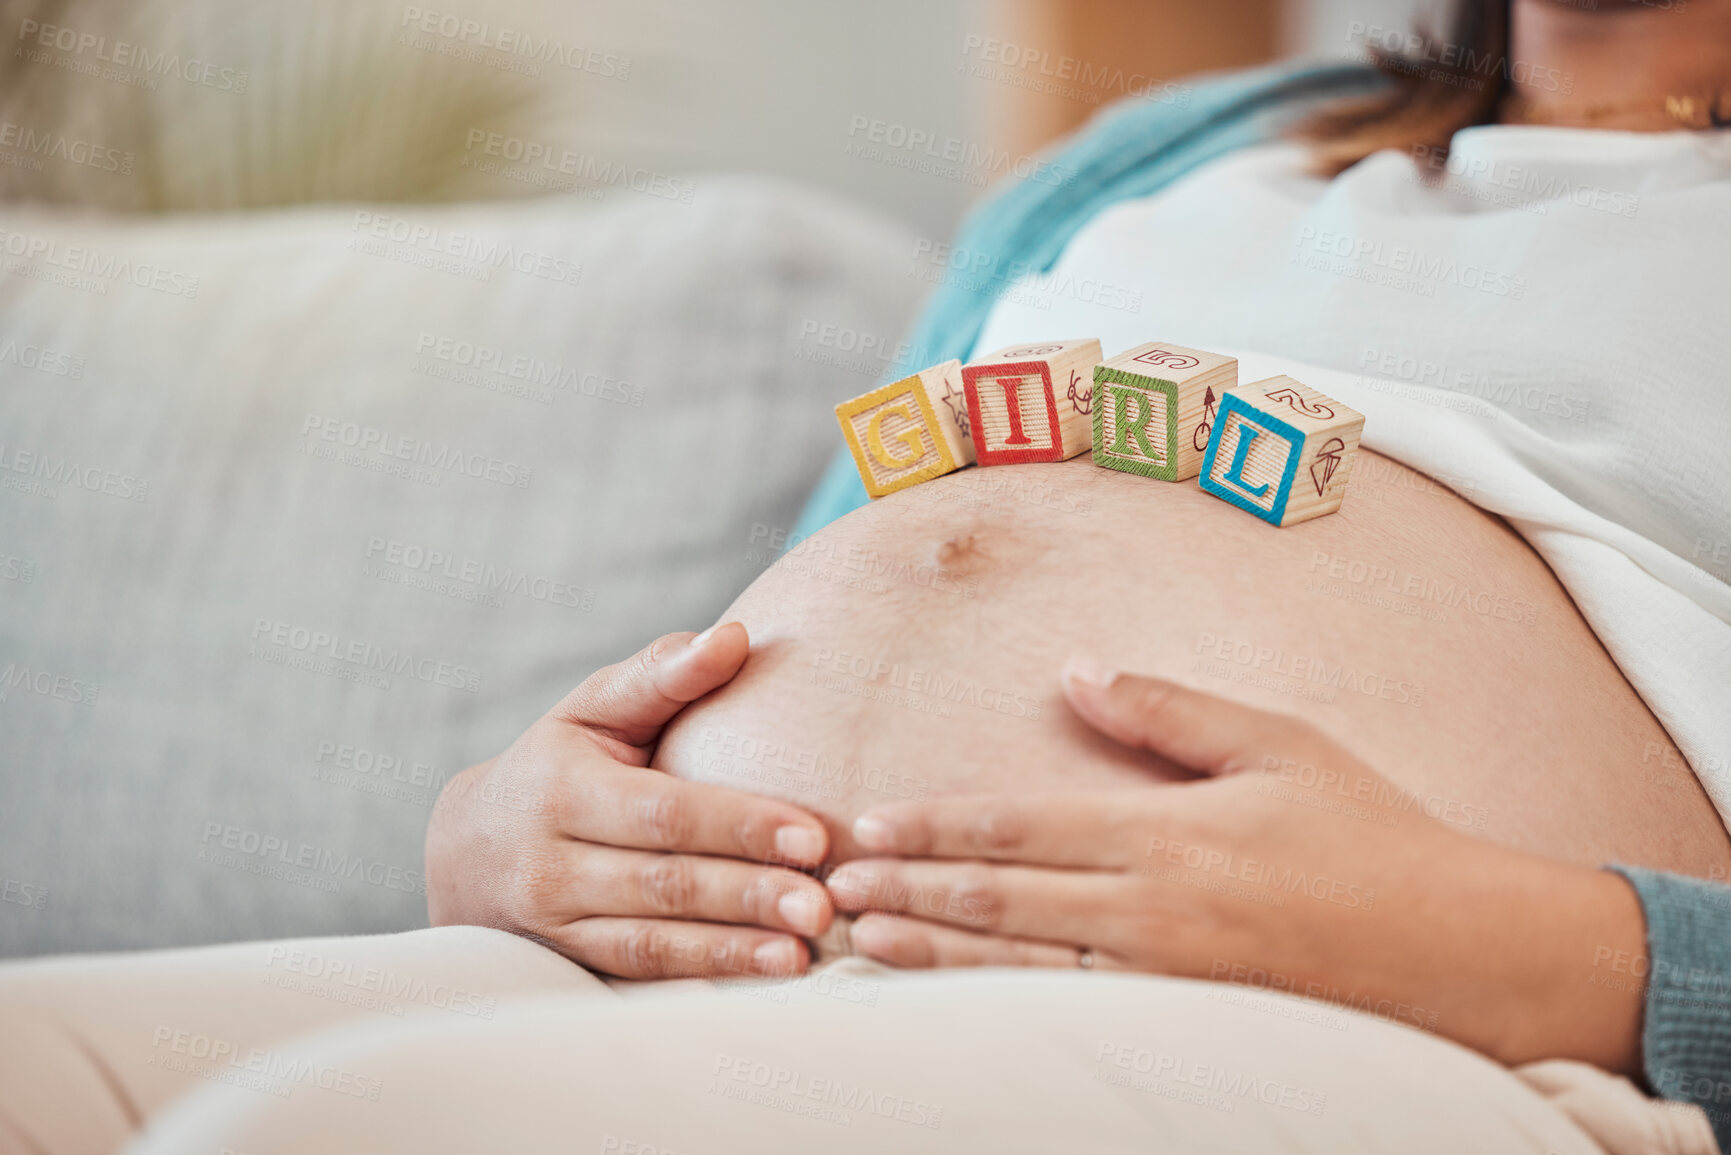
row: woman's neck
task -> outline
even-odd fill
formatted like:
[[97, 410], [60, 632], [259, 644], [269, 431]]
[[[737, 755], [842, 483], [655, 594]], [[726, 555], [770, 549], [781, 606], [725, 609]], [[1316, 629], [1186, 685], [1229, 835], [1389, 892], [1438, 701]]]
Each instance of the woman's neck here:
[[[1731, 0], [1514, 0], [1511, 54], [1511, 119], [1632, 131], [1656, 131], [1705, 126], [1708, 112], [1717, 98], [1721, 113], [1731, 115]], [[1680, 111], [1689, 108], [1694, 125]]]

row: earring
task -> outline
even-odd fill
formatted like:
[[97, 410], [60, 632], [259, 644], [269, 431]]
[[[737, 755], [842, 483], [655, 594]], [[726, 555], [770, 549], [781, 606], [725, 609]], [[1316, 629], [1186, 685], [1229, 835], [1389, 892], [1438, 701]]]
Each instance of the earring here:
[[1731, 114], [1721, 110], [1721, 105], [1725, 98], [1726, 94], [1723, 90], [1714, 96], [1712, 103], [1708, 110], [1709, 124], [1716, 129], [1731, 127]]

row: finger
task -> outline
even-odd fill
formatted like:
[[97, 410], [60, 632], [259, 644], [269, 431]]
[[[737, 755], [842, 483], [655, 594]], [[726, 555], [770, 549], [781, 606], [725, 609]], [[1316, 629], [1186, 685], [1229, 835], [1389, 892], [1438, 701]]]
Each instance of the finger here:
[[858, 817], [851, 829], [856, 842], [871, 854], [910, 857], [963, 858], [1077, 867], [1123, 867], [1141, 859], [1139, 843], [1148, 792], [1115, 792], [1076, 792], [1021, 795], [970, 795], [876, 806]]
[[588, 969], [621, 978], [640, 980], [728, 977], [790, 978], [804, 972], [809, 964], [809, 951], [803, 942], [792, 936], [765, 931], [697, 922], [602, 917], [581, 919], [544, 937], [551, 946]]
[[553, 915], [566, 919], [586, 915], [642, 917], [753, 925], [810, 937], [820, 935], [833, 918], [833, 902], [820, 882], [797, 872], [719, 858], [584, 846], [571, 857], [568, 878], [554, 888], [561, 897]]
[[1317, 755], [1323, 740], [1308, 726], [1286, 716], [1252, 708], [1158, 678], [1105, 671], [1088, 659], [1071, 659], [1061, 677], [1065, 695], [1076, 712], [1093, 727], [1126, 745], [1144, 748], [1191, 769], [1214, 775], [1226, 775], [1263, 766], [1265, 758], [1277, 754], [1286, 757]]
[[569, 774], [566, 786], [549, 801], [553, 823], [558, 830], [577, 840], [619, 847], [710, 855], [795, 865], [821, 864], [828, 850], [828, 832], [819, 819], [791, 804], [708, 783], [688, 782], [668, 775], [591, 758], [581, 774]]
[[1068, 942], [1108, 941], [1113, 911], [1124, 909], [1123, 876], [1097, 872], [1061, 871], [973, 862], [952, 863], [930, 860], [858, 859], [836, 868], [826, 883], [839, 911], [902, 914], [982, 932]]
[[[1016, 967], [1079, 968], [1082, 948], [1034, 940], [978, 933], [908, 918], [879, 914], [866, 914], [857, 919], [850, 930], [850, 939], [855, 951], [893, 966], [912, 969], [957, 967], [1010, 966]], [[1098, 951], [1089, 955], [1093, 969], [1123, 969], [1122, 963]]]
[[697, 634], [677, 633], [663, 636], [631, 658], [595, 672], [555, 707], [550, 716], [638, 750], [637, 764], [647, 764], [649, 747], [669, 720], [685, 706], [734, 678], [749, 654], [749, 638], [744, 626], [732, 621]]

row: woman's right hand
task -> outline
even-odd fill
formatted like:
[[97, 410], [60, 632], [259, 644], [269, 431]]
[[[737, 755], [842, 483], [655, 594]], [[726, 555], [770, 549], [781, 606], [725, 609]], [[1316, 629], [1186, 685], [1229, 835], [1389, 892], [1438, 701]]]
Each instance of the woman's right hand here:
[[750, 643], [743, 625], [730, 622], [699, 635], [667, 634], [631, 659], [594, 673], [498, 756], [448, 781], [431, 816], [425, 849], [431, 925], [467, 924], [501, 928], [539, 941], [591, 970], [630, 979], [797, 975], [810, 963], [804, 938], [822, 933], [834, 914], [828, 891], [810, 876], [767, 863], [817, 866], [828, 851], [827, 831], [817, 818], [790, 804], [710, 784], [687, 782], [647, 767], [662, 729], [684, 706], [734, 678], [746, 659]]

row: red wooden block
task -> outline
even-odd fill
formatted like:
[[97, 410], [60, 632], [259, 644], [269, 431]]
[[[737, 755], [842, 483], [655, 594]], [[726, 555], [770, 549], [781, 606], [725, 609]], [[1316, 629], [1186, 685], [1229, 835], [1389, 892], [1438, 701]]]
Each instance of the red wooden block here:
[[1093, 369], [1101, 360], [1101, 345], [1096, 338], [1012, 345], [964, 366], [963, 378], [978, 463], [982, 466], [1065, 460], [1091, 449]]

